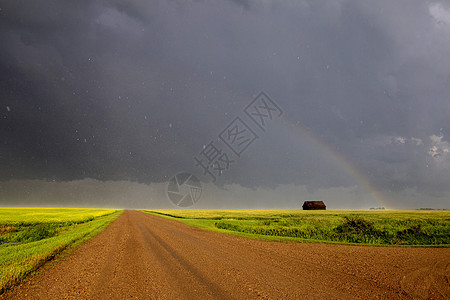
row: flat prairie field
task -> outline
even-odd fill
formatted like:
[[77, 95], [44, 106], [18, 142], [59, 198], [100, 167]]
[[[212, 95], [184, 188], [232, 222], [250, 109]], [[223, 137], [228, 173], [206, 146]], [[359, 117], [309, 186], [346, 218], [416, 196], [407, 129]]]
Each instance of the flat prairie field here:
[[419, 246], [446, 247], [450, 246], [450, 211], [398, 211], [394, 210], [378, 211], [327, 211], [279, 210], [147, 210], [146, 212], [175, 219], [187, 224], [206, 229], [259, 239], [287, 241], [293, 241], [369, 245], [398, 246]]
[[59, 253], [68, 248], [75, 246], [99, 233], [118, 217], [124, 211], [113, 209], [90, 209], [68, 208], [0, 208], [0, 293], [11, 287]]

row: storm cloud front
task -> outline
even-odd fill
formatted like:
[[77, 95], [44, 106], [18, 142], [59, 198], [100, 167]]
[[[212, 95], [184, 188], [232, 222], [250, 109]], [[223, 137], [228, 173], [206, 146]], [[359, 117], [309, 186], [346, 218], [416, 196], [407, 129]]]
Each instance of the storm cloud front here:
[[[202, 183], [202, 195], [193, 208], [299, 208], [303, 200], [324, 200], [330, 209], [364, 209], [381, 206], [388, 208], [450, 208], [450, 8], [447, 2], [414, 0], [408, 2], [339, 0], [299, 1], [143, 1], [34, 1], [2, 0], [0, 4], [0, 206], [58, 206], [168, 208], [175, 207], [166, 197], [167, 182], [175, 175], [185, 171], [196, 176]], [[198, 159], [213, 154], [213, 145], [219, 151], [215, 154], [226, 166], [222, 171], [211, 166], [214, 177], [203, 168]], [[251, 135], [236, 137], [241, 146], [233, 150], [225, 139], [234, 130]], [[265, 116], [263, 126], [251, 118], [254, 107]], [[263, 102], [255, 102], [261, 91], [267, 96]], [[275, 110], [262, 108], [264, 102]]]

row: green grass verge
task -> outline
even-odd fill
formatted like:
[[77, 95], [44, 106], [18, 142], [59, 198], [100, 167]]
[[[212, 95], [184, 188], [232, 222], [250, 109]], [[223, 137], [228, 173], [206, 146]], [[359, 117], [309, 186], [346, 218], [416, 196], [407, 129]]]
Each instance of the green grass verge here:
[[446, 211], [275, 211], [253, 210], [153, 210], [148, 212], [180, 221], [186, 224], [205, 229], [265, 240], [335, 243], [356, 245], [399, 246], [419, 246], [446, 247], [450, 246], [450, 212]]
[[11, 288], [35, 270], [64, 250], [70, 248], [75, 247], [98, 234], [122, 214], [123, 210], [89, 209], [20, 209], [0, 208], [0, 294]]

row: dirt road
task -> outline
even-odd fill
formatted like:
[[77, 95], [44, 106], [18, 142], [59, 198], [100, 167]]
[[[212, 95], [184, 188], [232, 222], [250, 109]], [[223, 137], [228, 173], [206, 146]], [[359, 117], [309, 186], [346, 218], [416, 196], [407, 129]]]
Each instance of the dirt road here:
[[256, 298], [281, 299], [348, 299], [357, 298], [372, 299], [376, 298], [395, 299], [423, 298], [442, 299], [450, 297], [450, 248], [394, 248], [272, 242], [253, 240], [201, 230], [174, 221], [135, 211], [127, 211], [98, 236], [84, 244], [71, 255], [27, 281], [14, 291], [2, 296], [14, 299], [125, 299], [129, 298], [150, 299], [249, 299]]

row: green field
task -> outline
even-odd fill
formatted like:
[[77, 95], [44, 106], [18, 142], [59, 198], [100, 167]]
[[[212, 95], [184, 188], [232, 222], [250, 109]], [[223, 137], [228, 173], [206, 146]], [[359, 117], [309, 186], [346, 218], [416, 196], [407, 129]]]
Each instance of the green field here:
[[105, 228], [121, 214], [123, 210], [107, 209], [78, 209], [44, 208], [0, 208], [0, 294], [18, 282], [53, 257], [69, 247], [73, 247], [94, 236]]
[[303, 211], [292, 210], [280, 211], [258, 210], [155, 210], [146, 212], [175, 219], [187, 224], [202, 228], [244, 236], [269, 240], [280, 240], [354, 244], [377, 245], [444, 246], [450, 246], [450, 211]]

